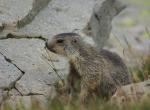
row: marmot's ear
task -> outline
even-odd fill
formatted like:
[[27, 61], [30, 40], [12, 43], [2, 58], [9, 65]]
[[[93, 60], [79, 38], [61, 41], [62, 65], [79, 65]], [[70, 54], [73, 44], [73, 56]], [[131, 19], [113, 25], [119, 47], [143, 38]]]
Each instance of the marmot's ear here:
[[73, 43], [77, 43], [77, 39], [73, 39], [72, 41]]
[[78, 35], [76, 38], [75, 36], [72, 40], [73, 43], [76, 43], [81, 41], [81, 39]]

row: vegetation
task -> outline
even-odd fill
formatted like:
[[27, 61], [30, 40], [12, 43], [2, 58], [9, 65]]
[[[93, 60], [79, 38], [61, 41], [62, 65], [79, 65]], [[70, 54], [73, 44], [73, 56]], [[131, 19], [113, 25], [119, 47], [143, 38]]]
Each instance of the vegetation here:
[[142, 64], [141, 67], [135, 67], [131, 70], [132, 72], [133, 77], [134, 81], [134, 82], [138, 82], [142, 81], [147, 80], [150, 78], [150, 55], [148, 55], [148, 56], [144, 58], [143, 62], [140, 63]]
[[33, 102], [32, 100], [32, 105], [31, 105], [27, 107], [21, 103], [17, 104], [16, 106], [12, 108], [10, 105], [6, 104], [4, 106], [1, 110], [82, 110], [82, 107], [85, 110], [149, 110], [150, 108], [150, 99], [146, 99], [141, 102], [138, 102], [129, 104], [125, 104], [121, 106], [118, 106], [114, 104], [109, 103], [105, 101], [103, 101], [99, 99], [93, 103], [92, 102], [85, 108], [84, 108], [81, 106], [79, 106], [79, 103], [72, 103], [65, 105], [58, 100], [50, 101], [46, 104], [44, 106], [40, 103], [39, 102], [34, 100]]

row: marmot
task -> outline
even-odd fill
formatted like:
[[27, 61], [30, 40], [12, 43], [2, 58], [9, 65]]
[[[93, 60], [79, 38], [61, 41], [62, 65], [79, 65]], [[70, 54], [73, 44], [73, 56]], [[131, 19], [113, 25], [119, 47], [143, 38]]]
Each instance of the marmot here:
[[67, 87], [73, 87], [76, 80], [81, 80], [80, 85], [80, 101], [84, 103], [87, 99], [87, 97], [94, 93], [97, 96], [104, 97], [108, 98], [114, 94], [117, 88], [117, 87], [131, 83], [132, 81], [131, 75], [130, 75], [126, 66], [120, 57], [116, 54], [103, 49], [99, 50], [95, 47], [91, 46], [91, 45], [84, 42], [80, 35], [79, 35], [75, 33], [62, 33], [55, 36], [50, 40], [46, 42], [46, 45], [47, 49], [57, 54], [67, 57], [69, 61], [70, 65], [70, 72], [68, 76], [68, 84], [71, 84]]

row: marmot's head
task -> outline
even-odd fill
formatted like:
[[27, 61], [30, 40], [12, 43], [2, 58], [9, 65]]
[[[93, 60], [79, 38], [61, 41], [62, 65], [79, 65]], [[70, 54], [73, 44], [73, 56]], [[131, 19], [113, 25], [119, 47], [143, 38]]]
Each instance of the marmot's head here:
[[60, 33], [62, 34], [55, 35], [52, 39], [47, 41], [46, 44], [46, 48], [52, 52], [56, 53], [57, 54], [62, 55], [69, 58], [73, 58], [80, 55], [79, 54], [80, 45], [82, 41], [81, 37], [79, 37], [81, 36], [75, 33]]

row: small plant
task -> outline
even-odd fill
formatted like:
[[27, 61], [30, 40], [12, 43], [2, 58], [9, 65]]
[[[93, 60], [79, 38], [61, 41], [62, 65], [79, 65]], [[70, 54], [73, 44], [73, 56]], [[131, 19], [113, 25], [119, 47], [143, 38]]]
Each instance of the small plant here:
[[147, 56], [143, 58], [142, 66], [140, 67], [136, 67], [131, 70], [133, 76], [134, 82], [138, 82], [146, 80], [148, 80], [150, 76], [150, 55]]

